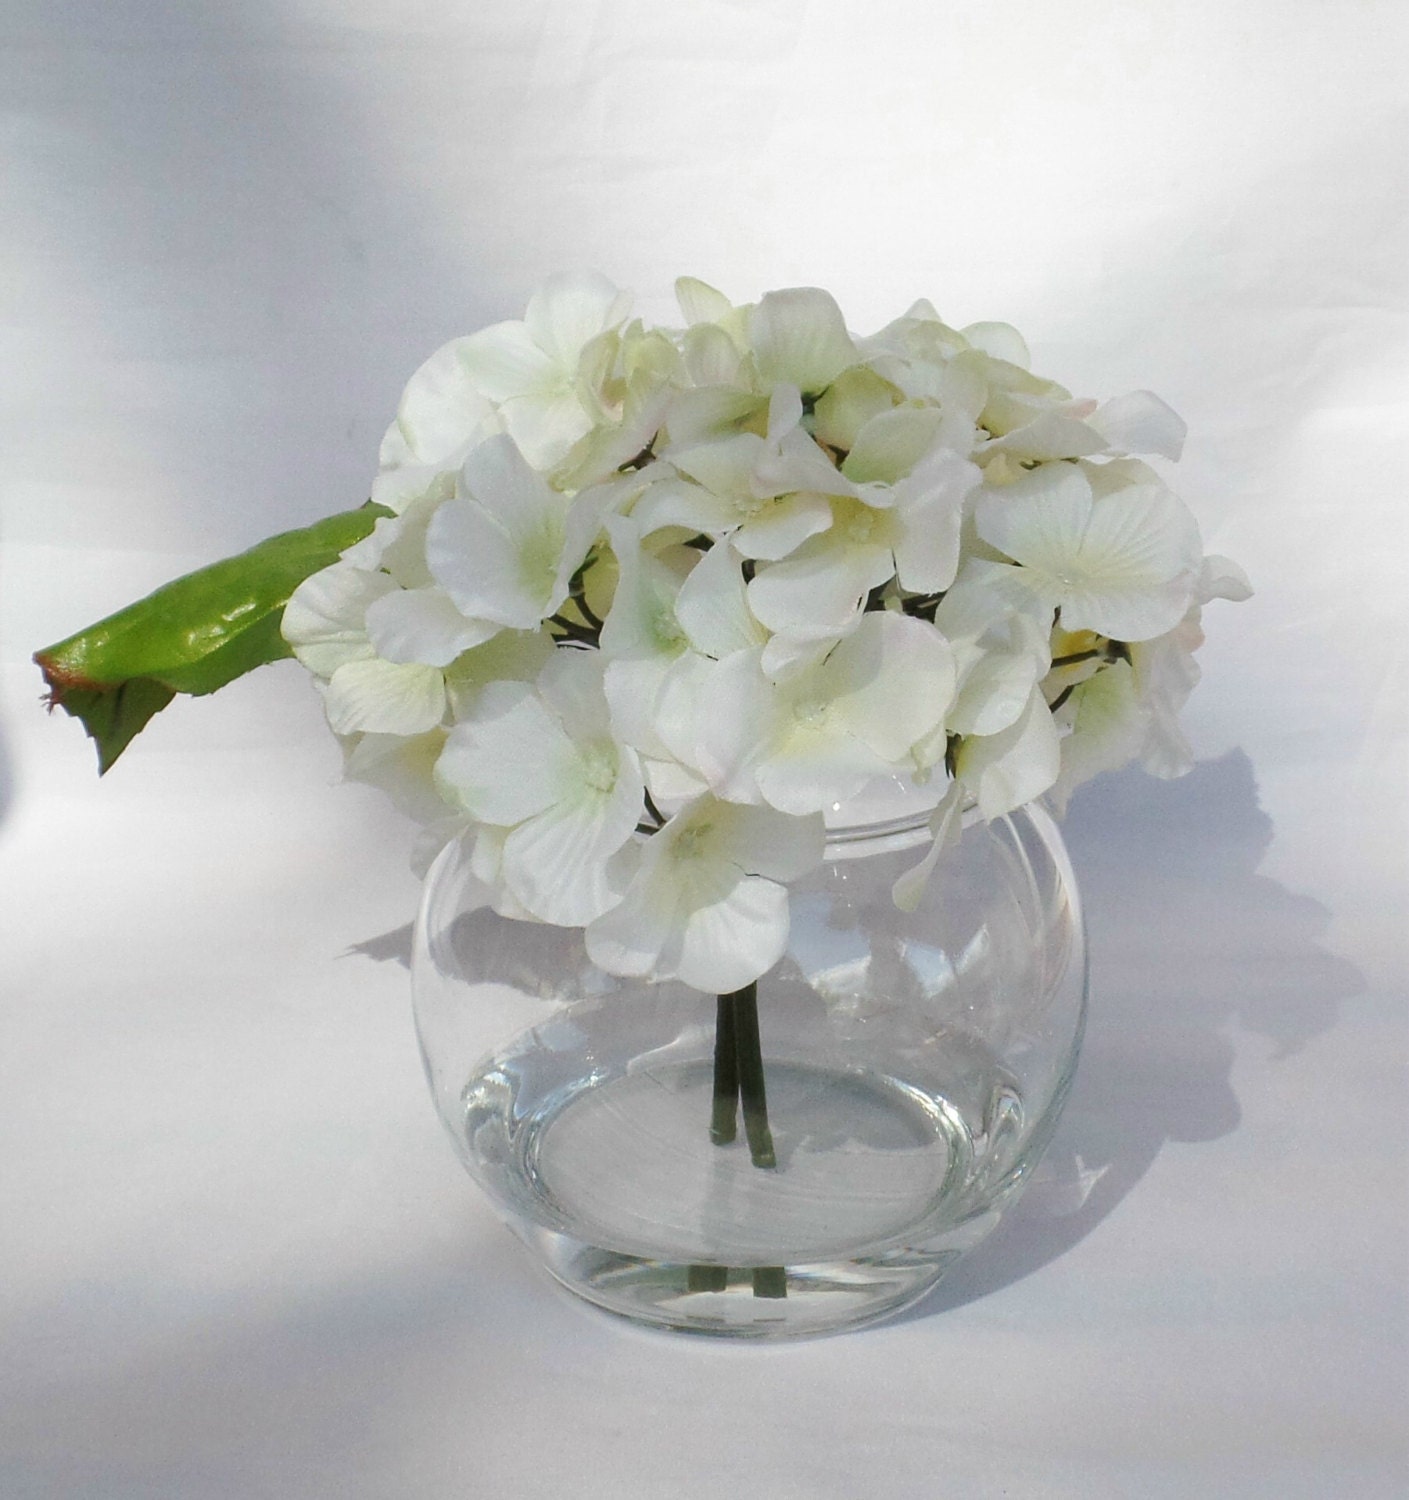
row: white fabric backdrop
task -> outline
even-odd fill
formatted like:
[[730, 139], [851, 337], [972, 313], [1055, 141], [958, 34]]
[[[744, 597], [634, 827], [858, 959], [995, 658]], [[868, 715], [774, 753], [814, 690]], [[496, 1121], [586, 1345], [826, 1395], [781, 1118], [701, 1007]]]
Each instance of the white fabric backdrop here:
[[[1, 337], [5, 1007], [0, 1023], [0, 1494], [17, 1499], [502, 1495], [843, 1497], [1400, 1496], [1409, 1488], [1404, 934], [1409, 756], [1404, 494], [1408, 12], [1394, 0], [1071, 0], [1067, 5], [809, 1], [487, 0], [459, 7], [414, 0], [13, 0], [0, 19], [0, 118], [6, 136]], [[100, 786], [78, 726], [42, 716], [30, 653], [185, 569], [364, 498], [380, 434], [409, 370], [444, 339], [518, 312], [536, 279], [565, 265], [596, 265], [666, 318], [672, 277], [688, 270], [744, 301], [775, 285], [824, 284], [864, 331], [927, 295], [953, 323], [1000, 317], [1028, 334], [1037, 368], [1084, 394], [1155, 388], [1192, 427], [1176, 485], [1259, 588], [1247, 606], [1215, 605], [1188, 728], [1204, 763], [1180, 784], [1120, 775], [1083, 794], [1068, 823], [1093, 925], [1095, 998], [1087, 1057], [1057, 1143], [1011, 1225], [909, 1318], [863, 1335], [785, 1349], [722, 1349], [641, 1334], [566, 1303], [541, 1284], [459, 1174], [422, 1090], [397, 958], [415, 901], [403, 829], [366, 789], [335, 786], [336, 754], [298, 669], [282, 666], [162, 715]]]

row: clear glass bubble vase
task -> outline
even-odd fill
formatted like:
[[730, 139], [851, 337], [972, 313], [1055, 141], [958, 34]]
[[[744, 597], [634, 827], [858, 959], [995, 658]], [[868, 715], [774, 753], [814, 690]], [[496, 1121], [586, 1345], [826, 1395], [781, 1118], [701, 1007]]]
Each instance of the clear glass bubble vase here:
[[890, 889], [923, 851], [928, 834], [925, 813], [830, 828], [825, 864], [792, 887], [789, 951], [749, 992], [723, 999], [676, 984], [625, 980], [603, 973], [588, 960], [580, 931], [509, 920], [472, 904], [475, 886], [463, 844], [446, 847], [429, 874], [417, 928], [413, 972], [417, 1028], [433, 1097], [461, 1160], [503, 1218], [559, 1282], [591, 1303], [644, 1324], [721, 1336], [771, 1338], [831, 1332], [873, 1321], [920, 1299], [959, 1256], [985, 1239], [1014, 1200], [1051, 1136], [1075, 1068], [1086, 1004], [1086, 956], [1075, 883], [1057, 826], [1035, 804], [987, 824], [972, 814], [911, 914], [896, 908]]

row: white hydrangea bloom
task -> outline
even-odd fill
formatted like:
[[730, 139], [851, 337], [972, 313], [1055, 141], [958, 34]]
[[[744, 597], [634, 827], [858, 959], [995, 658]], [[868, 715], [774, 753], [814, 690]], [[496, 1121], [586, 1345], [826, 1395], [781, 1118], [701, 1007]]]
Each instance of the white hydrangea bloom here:
[[724, 994], [741, 988], [772, 968], [787, 948], [790, 906], [784, 882], [798, 878], [820, 863], [825, 840], [822, 816], [788, 817], [771, 809], [731, 805], [706, 794], [678, 813], [640, 849], [636, 871], [621, 901], [586, 929], [587, 952], [599, 966], [614, 974], [660, 980], [677, 979], [698, 989]]
[[553, 276], [530, 298], [523, 321], [504, 321], [458, 342], [457, 356], [475, 389], [493, 403], [508, 432], [531, 463], [545, 470], [562, 459], [573, 445], [590, 431], [598, 414], [599, 393], [591, 379], [592, 344], [622, 324], [630, 301], [604, 277], [587, 271]]
[[1191, 604], [1202, 553], [1194, 519], [1175, 495], [1160, 483], [1133, 484], [1097, 495], [1081, 467], [1064, 463], [1041, 467], [1002, 488], [986, 492], [979, 501], [976, 514], [978, 535], [1016, 563], [1006, 580], [1013, 587], [1060, 611], [1063, 625], [1070, 630], [1088, 629], [1124, 641], [1148, 640], [1174, 627]]
[[602, 683], [603, 663], [597, 652], [557, 651], [533, 684], [498, 682], [484, 688], [462, 720], [452, 729], [436, 766], [436, 778], [448, 800], [478, 822], [504, 831], [498, 876], [519, 905], [542, 921], [578, 926], [601, 914], [617, 899], [617, 855], [633, 834], [642, 811], [644, 787], [637, 755], [613, 737]]
[[1195, 683], [1205, 603], [1248, 596], [1247, 580], [1225, 559], [1204, 557], [1191, 515], [1138, 453], [1178, 458], [1185, 425], [1156, 395], [1140, 390], [1097, 404], [1036, 373], [1017, 330], [993, 321], [952, 328], [923, 300], [871, 337], [855, 338], [828, 292], [793, 287], [741, 306], [689, 277], [676, 284], [684, 328], [627, 323], [627, 299], [600, 275], [556, 276], [531, 298], [525, 317], [446, 344], [412, 376], [382, 447], [373, 497], [394, 514], [292, 594], [282, 626], [294, 654], [318, 679], [351, 776], [381, 784], [425, 826], [424, 850], [462, 832], [485, 900], [507, 916], [585, 927], [592, 956], [613, 973], [677, 980], [723, 994], [753, 981], [783, 954], [789, 929], [787, 884], [821, 858], [822, 819], [880, 776], [934, 786], [930, 847], [894, 887], [898, 905], [913, 907], [971, 809], [991, 820], [1044, 793], [1059, 804], [1095, 773], [1137, 757], [1157, 775], [1176, 775], [1192, 762], [1177, 716]]

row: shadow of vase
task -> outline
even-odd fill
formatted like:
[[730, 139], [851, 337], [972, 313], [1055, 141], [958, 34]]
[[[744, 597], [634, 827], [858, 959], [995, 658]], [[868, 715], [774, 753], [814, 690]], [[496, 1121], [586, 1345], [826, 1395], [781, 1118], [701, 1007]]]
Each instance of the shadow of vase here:
[[1335, 1024], [1341, 1002], [1365, 989], [1359, 971], [1317, 944], [1332, 915], [1323, 906], [1256, 872], [1274, 834], [1270, 818], [1259, 808], [1253, 768], [1244, 752], [1236, 750], [1174, 782], [1157, 782], [1135, 769], [1105, 776], [1075, 798], [1063, 829], [1083, 895], [1092, 957], [1091, 1006], [1077, 1078], [1057, 1133], [1022, 1197], [994, 1235], [903, 1317], [923, 1317], [961, 1306], [1024, 1278], [1062, 1256], [1112, 1213], [1139, 1182], [1167, 1142], [1207, 1143], [1235, 1131], [1242, 1115], [1231, 1081], [1234, 1027], [1269, 1039], [1274, 1060], [1288, 1056]]

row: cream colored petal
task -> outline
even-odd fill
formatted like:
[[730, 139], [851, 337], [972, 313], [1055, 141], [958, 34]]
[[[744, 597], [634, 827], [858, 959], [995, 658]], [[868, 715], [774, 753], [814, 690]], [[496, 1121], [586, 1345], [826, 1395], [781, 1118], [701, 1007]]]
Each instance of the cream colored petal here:
[[397, 664], [373, 658], [347, 662], [334, 672], [325, 689], [325, 708], [330, 725], [336, 734], [363, 732], [413, 736], [435, 729], [444, 716], [446, 705], [443, 675], [436, 667], [418, 664]]
[[740, 558], [726, 542], [720, 542], [708, 551], [681, 585], [675, 604], [676, 615], [694, 650], [708, 657], [721, 658], [743, 649], [761, 646], [769, 634], [749, 611]]
[[801, 640], [840, 636], [851, 629], [869, 591], [891, 577], [894, 562], [889, 547], [851, 542], [831, 530], [807, 541], [785, 560], [762, 567], [747, 587], [751, 611], [769, 630]]
[[568, 926], [586, 925], [616, 903], [622, 893], [613, 878], [612, 857], [632, 835], [643, 808], [643, 783], [633, 756], [623, 760], [616, 784], [608, 795], [559, 802], [515, 827], [504, 840], [503, 875], [510, 892], [541, 920]]
[[1117, 397], [1102, 404], [1089, 419], [1089, 425], [1105, 437], [1111, 450], [1123, 453], [1150, 453], [1178, 461], [1187, 433], [1187, 424], [1160, 398], [1152, 392], [1140, 390]]
[[482, 822], [511, 827], [552, 806], [576, 790], [580, 779], [580, 755], [558, 721], [527, 684], [506, 682], [487, 685], [476, 701], [469, 717], [452, 729], [436, 768], [436, 779], [448, 801]]
[[888, 611], [866, 613], [855, 630], [837, 646], [816, 674], [816, 691], [845, 729], [889, 763], [899, 763], [915, 743], [935, 729], [953, 700], [956, 683], [955, 657], [947, 640], [928, 622]]
[[630, 299], [598, 272], [580, 270], [552, 275], [531, 296], [525, 312], [524, 326], [536, 345], [547, 353], [559, 368], [573, 371], [585, 346], [604, 331], [617, 325], [626, 317]]
[[551, 393], [562, 389], [566, 377], [551, 355], [536, 343], [523, 321], [508, 321], [493, 325], [456, 342], [456, 354], [473, 386], [490, 400], [499, 403], [531, 393]]
[[787, 948], [790, 922], [788, 893], [784, 887], [766, 879], [742, 877], [714, 899], [697, 904], [685, 921], [673, 977], [705, 993], [719, 994], [732, 993], [760, 978], [780, 960]]
[[920, 862], [898, 878], [892, 888], [892, 899], [897, 908], [908, 913], [917, 909], [930, 879], [943, 854], [957, 843], [962, 833], [962, 812], [964, 801], [964, 788], [961, 782], [953, 781], [932, 815], [930, 820], [931, 842], [925, 855]]
[[1034, 689], [1026, 709], [1014, 724], [996, 735], [967, 737], [961, 741], [955, 756], [957, 777], [977, 799], [983, 817], [990, 820], [1012, 811], [1046, 792], [1058, 778], [1061, 762], [1060, 740], [1052, 716], [1040, 691]]
[[908, 474], [931, 449], [938, 435], [942, 417], [939, 408], [905, 406], [881, 412], [862, 427], [842, 467], [843, 475], [858, 484], [877, 482], [891, 484]]
[[757, 560], [777, 561], [789, 556], [811, 537], [820, 534], [833, 525], [833, 508], [826, 496], [813, 493], [798, 493], [763, 502], [732, 535], [733, 546], [740, 555]]
[[1030, 364], [1030, 355], [1026, 344], [1020, 333], [1010, 325], [998, 322], [977, 322], [960, 330], [961, 334], [971, 347], [997, 359], [1026, 370]]
[[684, 276], [676, 279], [675, 288], [677, 302], [688, 325], [715, 324], [725, 320], [733, 310], [733, 306], [723, 294], [708, 284], [696, 278]]
[[[480, 388], [471, 371], [473, 338], [461, 338], [442, 346], [411, 376], [398, 407], [396, 429], [405, 444], [405, 454], [417, 464], [439, 468], [496, 423], [489, 392]], [[383, 467], [387, 457], [400, 457], [394, 448], [384, 449]]]
[[316, 676], [328, 678], [343, 664], [375, 655], [366, 631], [366, 613], [373, 603], [396, 588], [395, 582], [384, 574], [365, 571], [340, 561], [311, 575], [297, 586], [285, 607], [280, 630], [299, 661]]
[[769, 292], [753, 310], [749, 335], [761, 378], [767, 388], [784, 381], [811, 395], [821, 393], [841, 371], [859, 360], [839, 307], [829, 293], [816, 288], [797, 288]]
[[785, 815], [771, 808], [720, 804], [716, 809], [717, 831], [715, 847], [721, 858], [726, 858], [744, 872], [780, 881], [798, 880], [822, 862], [825, 845], [825, 825], [821, 812], [806, 816]]

